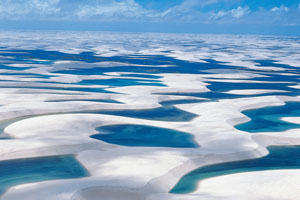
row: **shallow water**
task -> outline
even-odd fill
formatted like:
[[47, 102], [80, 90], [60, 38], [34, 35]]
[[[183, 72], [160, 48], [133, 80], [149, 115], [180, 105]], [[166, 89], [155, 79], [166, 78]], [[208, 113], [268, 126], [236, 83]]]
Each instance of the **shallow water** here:
[[0, 161], [0, 194], [5, 192], [6, 189], [13, 186], [28, 183], [43, 181], [58, 179], [63, 179], [78, 178], [83, 177], [88, 175], [88, 173], [76, 159], [71, 155], [64, 155], [60, 156], [40, 157], [34, 158], [30, 158], [10, 160]]
[[258, 109], [247, 110], [242, 112], [244, 114], [250, 118], [251, 118], [251, 121], [237, 125], [234, 127], [240, 130], [252, 133], [265, 132], [280, 132], [285, 131], [291, 129], [300, 128], [300, 124], [295, 124], [293, 123], [280, 120], [283, 117], [300, 117], [300, 102], [287, 102], [285, 105], [281, 106], [276, 106], [266, 107]]
[[209, 165], [202, 167], [190, 172], [183, 176], [170, 192], [170, 193], [179, 194], [190, 193], [194, 191], [197, 187], [198, 182], [206, 179], [219, 176], [232, 174], [245, 172], [258, 171], [269, 170], [292, 169], [300, 169], [300, 146], [272, 146], [267, 148], [270, 153], [265, 157], [247, 160], [231, 162]]

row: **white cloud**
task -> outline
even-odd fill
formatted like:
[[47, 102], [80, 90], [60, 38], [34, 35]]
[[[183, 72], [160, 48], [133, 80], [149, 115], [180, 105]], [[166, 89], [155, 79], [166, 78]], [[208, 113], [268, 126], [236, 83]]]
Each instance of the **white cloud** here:
[[227, 15], [229, 13], [227, 12], [226, 12], [222, 10], [218, 12], [214, 15], [215, 18], [219, 18]]
[[227, 17], [230, 16], [234, 18], [240, 18], [244, 16], [245, 15], [250, 13], [250, 11], [248, 7], [240, 7], [240, 6], [235, 9], [227, 10], [229, 11], [224, 11], [222, 10], [216, 13], [213, 13], [212, 15], [214, 19], [217, 19], [227, 16]]
[[86, 18], [98, 16], [101, 17], [127, 16], [125, 17], [144, 16], [151, 15], [151, 11], [145, 10], [137, 3], [133, 0], [125, 0], [121, 1], [117, 0], [78, 0], [74, 1], [64, 0], [25, 0], [27, 1], [19, 0], [0, 0], [0, 18], [5, 19], [21, 19], [24, 17], [31, 19], [34, 19], [38, 16], [42, 18], [53, 19], [60, 19], [62, 18], [67, 19]]
[[289, 8], [285, 7], [287, 6], [282, 5], [279, 7], [274, 7], [270, 10], [273, 12], [280, 13], [284, 12], [288, 12], [289, 10]]
[[80, 17], [93, 16], [107, 16], [111, 17], [116, 15], [133, 16], [141, 16], [147, 13], [147, 11], [145, 10], [138, 4], [133, 0], [127, 0], [125, 1], [120, 2], [114, 1], [110, 1], [110, 3], [108, 4], [91, 5], [87, 5], [82, 8], [75, 13], [75, 15]]
[[243, 7], [239, 6], [238, 8], [234, 9], [233, 9], [230, 11], [231, 15], [235, 18], [240, 18], [245, 15], [249, 13], [250, 13], [250, 11], [248, 7]]
[[32, 14], [33, 15], [49, 15], [58, 13], [60, 10], [57, 6], [59, 2], [59, 0], [48, 1], [42, 0], [27, 0], [25, 4], [23, 1], [18, 0], [12, 1], [14, 0], [0, 0], [0, 17], [3, 18], [14, 18], [20, 16], [24, 16]]
[[[239, 6], [241, 0], [184, 0], [182, 3], [164, 10], [159, 9], [153, 10], [142, 7], [136, 0], [25, 0], [0, 0], [0, 20], [12, 19], [21, 20], [32, 20], [41, 19], [61, 21], [89, 21], [89, 20], [109, 22], [137, 22], [165, 22], [170, 23], [174, 22], [185, 23], [224, 23], [246, 23], [250, 22], [259, 23], [286, 23], [292, 20], [293, 23], [300, 24], [295, 16], [299, 16], [299, 10], [296, 8], [289, 8], [284, 5], [267, 10], [263, 8], [257, 11], [252, 11], [246, 6]], [[223, 9], [215, 9], [220, 6]], [[300, 3], [298, 7], [300, 8]]]

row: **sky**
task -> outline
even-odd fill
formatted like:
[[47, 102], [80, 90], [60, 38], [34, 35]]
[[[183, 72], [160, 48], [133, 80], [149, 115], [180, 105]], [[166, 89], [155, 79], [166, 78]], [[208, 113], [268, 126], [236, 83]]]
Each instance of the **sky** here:
[[135, 32], [209, 33], [250, 34], [293, 35], [300, 35], [300, 0], [25, 0], [0, 0], [0, 29], [41, 30], [79, 30], [102, 31]]

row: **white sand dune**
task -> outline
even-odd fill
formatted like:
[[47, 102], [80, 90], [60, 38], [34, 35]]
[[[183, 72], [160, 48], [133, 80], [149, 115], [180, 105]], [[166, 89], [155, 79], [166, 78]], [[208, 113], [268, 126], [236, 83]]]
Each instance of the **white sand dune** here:
[[[1, 61], [10, 67], [33, 67], [14, 74], [16, 70], [2, 69], [0, 77], [3, 81], [0, 84], [0, 127], [4, 131], [0, 134], [10, 139], [0, 140], [0, 160], [16, 159], [54, 155], [72, 154], [89, 173], [88, 177], [43, 181], [17, 185], [10, 188], [0, 196], [0, 200], [139, 200], [249, 200], [291, 200], [300, 199], [298, 190], [300, 181], [300, 169], [239, 173], [207, 179], [198, 184], [197, 190], [190, 194], [178, 195], [168, 193], [183, 175], [199, 167], [214, 164], [262, 157], [268, 154], [267, 147], [273, 145], [300, 145], [300, 129], [291, 129], [281, 132], [262, 132], [253, 134], [236, 129], [235, 125], [252, 120], [241, 112], [250, 109], [257, 109], [269, 106], [283, 106], [287, 102], [300, 102], [300, 97], [286, 90], [279, 89], [254, 89], [225, 88], [220, 93], [230, 95], [244, 95], [243, 98], [210, 99], [209, 95], [211, 83], [259, 84], [274, 83], [274, 81], [257, 79], [269, 77], [274, 72], [292, 77], [298, 75], [292, 71], [285, 72], [285, 67], [263, 66], [258, 64], [256, 60], [272, 60], [275, 56], [278, 63], [298, 67], [300, 51], [287, 45], [280, 52], [267, 49], [278, 43], [285, 45], [281, 39], [262, 39], [256, 36], [242, 38], [202, 35], [145, 35], [129, 34], [128, 37], [138, 38], [142, 41], [140, 45], [130, 46], [128, 40], [118, 35], [113, 36], [107, 33], [90, 33], [88, 45], [83, 35], [71, 33], [67, 37], [63, 34], [29, 32], [24, 35], [17, 32], [13, 34], [0, 32], [1, 40], [6, 52], [15, 49], [37, 49], [40, 45], [46, 50], [53, 50], [62, 53], [79, 53], [92, 50], [97, 56], [128, 56], [125, 58], [145, 59], [149, 56], [165, 56], [205, 67], [210, 59], [237, 68], [228, 71], [220, 69], [206, 70], [204, 74], [160, 71], [156, 68], [163, 69], [184, 67], [170, 63], [154, 64], [133, 64], [128, 61], [107, 61], [91, 63], [65, 60], [52, 62], [48, 64], [14, 63], [10, 54]], [[194, 137], [194, 142], [200, 146], [195, 148], [150, 147], [131, 147], [107, 143], [90, 137], [99, 133], [96, 128], [107, 125], [123, 125], [121, 124], [144, 125], [170, 129], [188, 133]], [[164, 101], [176, 101], [179, 100], [199, 100], [192, 103], [188, 102], [173, 105], [176, 109], [193, 114], [194, 118], [188, 121], [164, 121], [95, 113], [92, 111], [123, 110], [131, 111], [161, 108]], [[62, 74], [59, 70], [73, 69], [112, 68], [117, 66], [146, 68], [149, 73], [137, 72], [109, 72], [89, 75], [71, 74]], [[82, 80], [114, 80], [122, 78], [149, 83], [156, 81], [163, 85], [138, 85], [112, 86], [96, 84], [80, 84]], [[275, 83], [287, 84], [288, 89], [298, 89], [298, 83], [294, 81], [279, 81]], [[197, 41], [205, 42], [205, 47], [198, 46], [190, 47], [182, 45], [182, 41], [190, 45]], [[280, 120], [299, 124], [299, 117], [285, 117]], [[153, 74], [156, 78], [146, 78], [151, 72], [151, 67], [155, 67]], [[228, 51], [216, 50], [216, 47], [227, 47]], [[90, 101], [98, 99], [113, 101], [111, 102]], [[101, 92], [85, 90], [83, 89], [100, 89]], [[33, 77], [34, 74], [52, 77]], [[271, 95], [280, 91], [281, 95]], [[71, 90], [59, 90], [66, 87]], [[234, 43], [236, 50], [231, 50]], [[152, 45], [145, 47], [144, 43]]]

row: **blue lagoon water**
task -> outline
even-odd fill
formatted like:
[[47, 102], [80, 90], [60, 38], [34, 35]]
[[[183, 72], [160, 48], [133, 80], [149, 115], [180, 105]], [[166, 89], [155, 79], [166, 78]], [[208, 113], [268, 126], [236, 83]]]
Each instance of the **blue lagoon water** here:
[[40, 157], [34, 158], [30, 158], [10, 160], [0, 161], [0, 194], [10, 187], [21, 184], [28, 183], [43, 181], [58, 179], [63, 179], [78, 178], [88, 176], [88, 172], [84, 168], [72, 155], [64, 155], [60, 156]]
[[122, 125], [113, 125], [103, 126], [96, 129], [101, 133], [91, 136], [92, 138], [104, 141], [109, 143], [126, 146], [135, 146], [146, 147], [144, 146], [153, 147], [166, 147], [189, 148], [194, 148], [200, 146], [194, 142], [193, 138], [195, 138], [190, 134], [174, 130], [163, 128], [153, 127], [155, 126], [138, 125], [124, 124]]
[[125, 86], [135, 86], [140, 85], [157, 86], [164, 87], [165, 85], [161, 83], [157, 80], [149, 79], [145, 80], [141, 79], [115, 78], [111, 79], [106, 79], [88, 80], [84, 80], [78, 83], [78, 84], [85, 85], [97, 85], [116, 86], [120, 87]]
[[214, 177], [225, 175], [245, 172], [258, 171], [268, 170], [291, 169], [300, 169], [300, 146], [272, 146], [268, 147], [269, 153], [267, 156], [260, 158], [231, 162], [209, 165], [202, 167], [190, 172], [182, 177], [172, 190], [169, 192], [176, 194], [181, 194], [193, 192], [197, 187], [198, 182], [202, 180]]
[[281, 118], [284, 117], [300, 117], [300, 102], [287, 102], [285, 105], [281, 106], [276, 106], [266, 107], [258, 109], [255, 109], [243, 111], [243, 115], [244, 114], [250, 118], [251, 118], [251, 121], [244, 123], [236, 125], [235, 128], [252, 133], [265, 132], [280, 132], [285, 131], [291, 129], [300, 128], [300, 124], [295, 124], [290, 122], [282, 121]]

